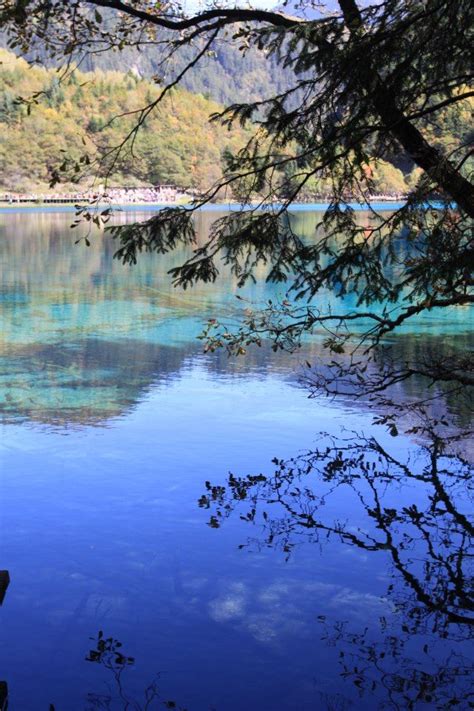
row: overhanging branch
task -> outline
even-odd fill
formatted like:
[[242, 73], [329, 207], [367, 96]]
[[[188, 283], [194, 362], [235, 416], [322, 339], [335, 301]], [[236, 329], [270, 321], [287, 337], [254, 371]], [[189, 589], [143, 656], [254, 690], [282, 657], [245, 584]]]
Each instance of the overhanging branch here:
[[219, 18], [223, 20], [225, 24], [229, 24], [249, 21], [267, 23], [276, 27], [291, 28], [305, 21], [301, 19], [281, 13], [255, 9], [230, 9], [220, 8], [209, 10], [188, 18], [178, 19], [171, 19], [163, 15], [152, 13], [129, 5], [119, 0], [87, 0], [88, 4], [100, 7], [114, 9], [136, 18], [157, 26], [178, 31], [193, 28], [202, 23]]

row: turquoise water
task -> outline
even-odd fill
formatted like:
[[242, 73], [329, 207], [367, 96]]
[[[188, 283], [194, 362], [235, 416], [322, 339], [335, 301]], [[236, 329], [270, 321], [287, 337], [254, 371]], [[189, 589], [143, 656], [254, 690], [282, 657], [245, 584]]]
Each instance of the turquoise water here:
[[[296, 376], [300, 363], [320, 357], [321, 345], [317, 335], [297, 354], [275, 354], [267, 347], [250, 352], [246, 358], [230, 361], [224, 354], [204, 355], [196, 337], [207, 317], [239, 318], [236, 282], [226, 275], [214, 285], [183, 292], [173, 289], [166, 271], [183, 257], [145, 258], [133, 269], [112, 260], [113, 244], [97, 234], [90, 249], [74, 244], [75, 234], [69, 231], [70, 215], [56, 211], [1, 214], [0, 218], [1, 302], [2, 322], [0, 381], [1, 442], [0, 447], [0, 570], [9, 570], [10, 581], [0, 613], [0, 702], [8, 687], [9, 711], [64, 710], [145, 708], [144, 691], [155, 679], [162, 699], [154, 699], [149, 708], [162, 708], [161, 701], [172, 700], [189, 711], [259, 709], [278, 711], [335, 708], [382, 709], [383, 683], [366, 696], [341, 668], [341, 650], [320, 627], [346, 621], [357, 631], [382, 618], [402, 627], [401, 612], [386, 589], [397, 574], [387, 550], [368, 551], [336, 540], [304, 541], [289, 556], [261, 538], [262, 526], [251, 527], [234, 514], [217, 531], [208, 525], [209, 511], [196, 505], [207, 481], [224, 483], [229, 470], [240, 475], [272, 471], [272, 457], [293, 457], [320, 441], [322, 431], [339, 435], [343, 429], [374, 433], [394, 456], [405, 457], [419, 446], [415, 438], [392, 438], [383, 427], [374, 427], [369, 403], [310, 398]], [[437, 349], [468, 343], [472, 324], [468, 311], [461, 309], [444, 313], [441, 320], [433, 314], [406, 329], [396, 343], [403, 353], [426, 347]], [[121, 692], [110, 668], [84, 660], [99, 630], [123, 643], [124, 652], [136, 659], [120, 676]], [[326, 506], [328, 513], [366, 531], [368, 525], [365, 508], [347, 490], [336, 491]], [[430, 639], [436, 664], [451, 655], [468, 653], [465, 641]], [[280, 294], [281, 290], [258, 283], [241, 293], [257, 302]], [[300, 232], [311, 235], [317, 216], [303, 211], [298, 222]], [[421, 382], [397, 393], [403, 399], [423, 390]], [[200, 213], [199, 231], [205, 235], [212, 215]], [[251, 535], [258, 540], [249, 548], [238, 548]], [[405, 657], [417, 659], [416, 649], [406, 648]], [[373, 638], [384, 641], [383, 631], [376, 627]], [[456, 401], [444, 405], [456, 415]]]
[[[34, 210], [35, 213], [50, 212], [60, 212], [75, 213], [75, 207], [70, 205], [50, 204], [39, 206], [23, 205], [20, 204], [16, 205], [6, 205], [0, 206], [0, 213], [14, 213], [25, 212]], [[329, 203], [309, 203], [305, 204], [296, 204], [292, 206], [292, 213], [303, 212], [321, 212], [327, 209]], [[114, 206], [128, 212], [147, 212], [160, 210], [165, 205], [147, 204], [137, 205], [128, 204]], [[402, 207], [404, 203], [395, 201], [389, 203], [375, 202], [371, 204], [372, 208], [377, 211], [396, 210]], [[237, 205], [230, 203], [228, 205], [216, 204], [207, 205], [203, 210], [207, 213], [212, 212], [220, 212], [224, 209], [238, 210], [242, 209]], [[358, 203], [350, 203], [350, 207], [355, 210], [364, 212], [366, 208]]]

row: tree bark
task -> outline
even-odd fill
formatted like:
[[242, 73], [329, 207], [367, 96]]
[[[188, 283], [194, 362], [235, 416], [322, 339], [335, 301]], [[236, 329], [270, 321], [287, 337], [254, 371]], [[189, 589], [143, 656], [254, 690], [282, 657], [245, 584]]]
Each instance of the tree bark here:
[[[398, 106], [391, 93], [386, 90], [380, 77], [368, 58], [364, 61], [361, 57], [360, 76], [372, 104], [379, 115], [386, 130], [395, 137], [417, 165], [423, 169], [457, 204], [464, 211], [474, 219], [474, 187], [438, 150], [428, 143], [422, 134], [409, 120]], [[361, 14], [355, 0], [338, 0], [343, 15], [344, 21], [350, 33], [354, 34], [364, 26]], [[373, 79], [374, 75], [377, 79], [374, 85]]]

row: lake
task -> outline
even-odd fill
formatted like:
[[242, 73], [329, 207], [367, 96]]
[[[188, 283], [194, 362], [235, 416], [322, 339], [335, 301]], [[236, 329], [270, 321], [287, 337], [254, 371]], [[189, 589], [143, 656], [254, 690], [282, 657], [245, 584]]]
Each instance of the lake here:
[[[205, 354], [197, 337], [208, 317], [237, 321], [243, 307], [236, 294], [258, 303], [284, 295], [284, 288], [258, 283], [239, 291], [231, 275], [184, 292], [173, 288], [167, 271], [185, 256], [145, 257], [132, 269], [113, 260], [114, 245], [108, 238], [94, 234], [91, 248], [76, 244], [67, 211], [10, 211], [0, 215], [1, 301], [2, 318], [0, 376], [0, 572], [0, 602], [0, 709], [8, 694], [9, 711], [108, 709], [185, 708], [189, 711], [299, 711], [326, 709], [469, 708], [472, 613], [468, 583], [471, 502], [466, 462], [438, 452], [434, 471], [431, 445], [415, 433], [392, 437], [385, 427], [372, 424], [376, 412], [369, 401], [310, 397], [298, 376], [304, 363], [321, 357], [321, 334], [314, 334], [297, 353], [274, 353], [267, 344], [236, 360], [223, 353]], [[399, 353], [472, 347], [472, 311], [460, 308], [416, 319], [390, 340]], [[351, 481], [328, 481], [330, 454], [308, 465], [307, 450], [332, 446], [331, 435], [352, 444]], [[427, 411], [446, 414], [465, 425], [469, 418], [469, 402], [431, 388]], [[251, 484], [245, 499], [234, 486], [212, 496], [206, 483], [225, 486], [229, 476], [270, 475], [280, 468], [280, 475]], [[306, 209], [295, 216], [297, 230], [311, 239], [319, 215]], [[424, 382], [398, 385], [395, 395], [404, 402], [425, 392]], [[367, 478], [357, 482], [364, 436], [378, 441], [366, 447]], [[376, 463], [386, 474], [380, 496], [370, 477]], [[196, 217], [203, 236], [216, 213], [203, 211]], [[277, 461], [302, 457], [303, 475]], [[252, 521], [252, 509], [264, 503], [266, 516]], [[337, 303], [332, 294], [321, 295], [324, 306]], [[145, 217], [136, 211], [118, 219], [129, 220]], [[316, 507], [325, 521], [316, 525]]]

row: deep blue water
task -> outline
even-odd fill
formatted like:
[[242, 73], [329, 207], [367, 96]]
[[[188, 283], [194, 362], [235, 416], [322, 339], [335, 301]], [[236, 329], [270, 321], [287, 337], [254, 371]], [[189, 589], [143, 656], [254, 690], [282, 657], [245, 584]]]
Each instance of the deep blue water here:
[[[0, 570], [9, 570], [10, 581], [0, 613], [0, 680], [8, 684], [9, 711], [61, 710], [145, 708], [142, 692], [156, 678], [162, 701], [171, 700], [190, 711], [259, 709], [275, 711], [346, 708], [383, 709], [388, 695], [380, 674], [375, 689], [361, 696], [361, 685], [345, 675], [340, 643], [326, 639], [343, 619], [358, 635], [368, 626], [376, 644], [384, 642], [385, 620], [403, 636], [403, 609], [388, 590], [400, 580], [388, 550], [368, 551], [335, 539], [300, 543], [289, 556], [264, 541], [262, 524], [251, 526], [232, 514], [218, 530], [208, 527], [209, 511], [196, 505], [208, 482], [224, 483], [229, 471], [241, 475], [273, 471], [272, 457], [293, 457], [321, 442], [321, 432], [363, 431], [376, 437], [393, 456], [403, 459], [420, 448], [416, 436], [392, 438], [384, 427], [374, 427], [370, 403], [309, 397], [296, 375], [300, 363], [321, 353], [317, 337], [298, 354], [274, 354], [266, 346], [235, 362], [223, 354], [205, 355], [196, 336], [209, 316], [238, 317], [237, 287], [227, 275], [214, 285], [183, 293], [172, 289], [166, 272], [180, 256], [160, 260], [146, 256], [133, 270], [112, 260], [113, 246], [98, 236], [89, 250], [77, 244], [68, 228], [70, 216], [59, 214], [21, 213], [0, 216], [2, 338], [0, 376]], [[420, 663], [429, 675], [455, 653], [469, 658], [469, 644], [426, 631], [408, 641], [402, 654], [389, 663], [399, 676]], [[401, 348], [466, 341], [472, 324], [467, 310], [453, 310], [439, 321], [434, 314], [407, 329], [400, 339]], [[123, 694], [140, 706], [117, 699], [117, 688], [110, 669], [84, 660], [99, 630], [119, 641], [136, 662], [122, 673]], [[368, 530], [372, 524], [353, 491], [341, 488], [328, 499], [325, 515], [348, 521], [351, 530]], [[279, 291], [258, 283], [243, 294], [258, 301]], [[399, 498], [422, 500], [424, 492], [412, 483], [396, 492]], [[449, 684], [454, 692], [466, 682], [455, 675]], [[465, 493], [456, 492], [456, 501], [469, 512]], [[301, 230], [311, 230], [311, 214], [301, 222]], [[418, 654], [428, 640], [433, 656]], [[439, 708], [425, 699], [414, 708]], [[249, 548], [238, 548], [251, 536], [257, 539]], [[200, 228], [205, 231], [209, 218], [203, 213]], [[407, 399], [413, 391], [400, 389], [399, 396]], [[148, 708], [163, 708], [157, 698]], [[464, 695], [459, 708], [469, 708]]]

